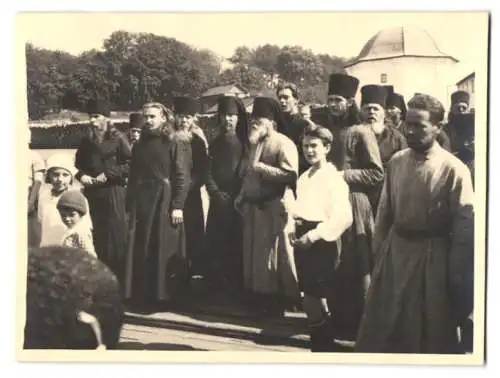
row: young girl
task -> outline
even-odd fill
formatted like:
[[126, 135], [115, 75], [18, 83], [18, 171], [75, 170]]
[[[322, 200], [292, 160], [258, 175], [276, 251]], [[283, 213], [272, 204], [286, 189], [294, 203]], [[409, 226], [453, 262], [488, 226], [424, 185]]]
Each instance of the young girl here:
[[88, 207], [86, 199], [80, 191], [76, 190], [68, 190], [61, 195], [57, 204], [57, 211], [58, 209], [62, 222], [66, 225], [67, 229], [62, 238], [61, 244], [64, 246], [83, 249], [95, 257], [97, 257], [93, 243], [92, 231], [88, 224], [90, 223], [84, 221], [84, 217], [88, 212]]
[[337, 245], [341, 236], [352, 224], [352, 211], [349, 199], [349, 188], [336, 168], [332, 163], [327, 162], [327, 155], [330, 150], [334, 135], [327, 129], [322, 127], [306, 130], [303, 137], [302, 144], [305, 157], [311, 167], [300, 176], [297, 183], [297, 199], [294, 207], [295, 231], [290, 234], [290, 241], [294, 248], [294, 255], [300, 290], [304, 293], [303, 308], [307, 315], [310, 327], [311, 352], [325, 352], [332, 351], [333, 339], [329, 310], [326, 302], [327, 298], [331, 299], [334, 286], [335, 271], [339, 261], [340, 249]]
[[[57, 208], [57, 204], [61, 196], [68, 190], [72, 188], [75, 168], [71, 159], [68, 155], [62, 154], [53, 154], [47, 161], [47, 166], [46, 185], [41, 189], [38, 202], [38, 219], [41, 226], [41, 246], [54, 245], [60, 245], [62, 239], [67, 229], [61, 218]], [[87, 223], [88, 227], [91, 228], [92, 224], [88, 215], [85, 215], [83, 221]]]

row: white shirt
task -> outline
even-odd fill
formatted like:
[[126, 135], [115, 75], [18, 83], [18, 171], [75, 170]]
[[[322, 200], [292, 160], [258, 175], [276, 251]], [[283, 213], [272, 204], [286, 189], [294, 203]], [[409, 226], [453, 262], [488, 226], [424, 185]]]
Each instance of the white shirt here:
[[310, 168], [299, 177], [297, 184], [297, 198], [294, 207], [294, 217], [303, 219], [309, 221], [320, 222], [316, 228], [308, 232], [308, 236], [311, 241], [315, 242], [321, 239], [330, 242], [337, 240], [352, 223], [352, 210], [349, 198], [349, 187], [334, 165], [330, 163], [327, 163], [310, 176], [312, 168]]

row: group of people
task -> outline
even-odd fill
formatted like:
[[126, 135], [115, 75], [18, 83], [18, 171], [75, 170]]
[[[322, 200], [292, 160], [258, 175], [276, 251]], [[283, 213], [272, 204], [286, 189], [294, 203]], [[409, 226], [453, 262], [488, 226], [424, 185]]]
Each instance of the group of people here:
[[[427, 94], [416, 93], [408, 102], [390, 86], [366, 85], [361, 88], [361, 108], [354, 102], [360, 80], [347, 74], [332, 74], [329, 79], [327, 105], [318, 110], [301, 103], [298, 88], [289, 82], [278, 86], [276, 97], [256, 97], [250, 115], [238, 97], [220, 96], [217, 113], [220, 134], [209, 143], [196, 121], [200, 106], [196, 98], [174, 97], [173, 110], [161, 103], [146, 103], [140, 113], [132, 114], [129, 139], [114, 128], [109, 119], [110, 110], [105, 101], [91, 101], [88, 108], [91, 126], [75, 156], [74, 163], [48, 159], [46, 168], [37, 162], [30, 167], [29, 210], [30, 230], [41, 224], [41, 232], [29, 231], [30, 246], [63, 244], [94, 253], [116, 275], [122, 294], [130, 306], [140, 308], [161, 305], [179, 298], [193, 278], [204, 278], [216, 290], [236, 290], [247, 294], [247, 302], [264, 315], [281, 316], [286, 309], [302, 308], [308, 317], [312, 351], [326, 352], [344, 344], [359, 352], [406, 353], [461, 353], [470, 349], [472, 308], [472, 282], [474, 245], [473, 216], [474, 113], [470, 112], [468, 93], [454, 92], [448, 122], [444, 124], [445, 109], [438, 100]], [[201, 190], [205, 186], [210, 203], [205, 227]], [[83, 192], [70, 188], [74, 178], [83, 184]], [[58, 225], [62, 229], [48, 239], [44, 235]], [[50, 182], [44, 197], [42, 181]]]

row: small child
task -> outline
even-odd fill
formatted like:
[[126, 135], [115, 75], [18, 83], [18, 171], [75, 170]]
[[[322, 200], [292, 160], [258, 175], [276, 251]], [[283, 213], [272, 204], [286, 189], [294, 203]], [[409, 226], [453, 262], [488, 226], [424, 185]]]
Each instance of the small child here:
[[300, 176], [297, 183], [297, 199], [294, 206], [295, 231], [290, 234], [290, 241], [294, 249], [294, 256], [300, 289], [304, 294], [303, 307], [307, 315], [310, 327], [311, 352], [331, 352], [333, 347], [333, 337], [327, 299], [331, 301], [336, 269], [339, 263], [340, 253], [339, 241], [342, 235], [352, 223], [352, 210], [349, 198], [349, 188], [341, 175], [333, 164], [327, 162], [326, 158], [333, 141], [333, 134], [327, 129], [319, 126], [314, 129], [309, 129], [305, 131], [302, 142], [304, 156], [311, 167]]
[[[41, 228], [41, 237], [40, 246], [56, 245], [60, 245], [61, 239], [67, 228], [63, 222], [57, 208], [57, 204], [61, 196], [67, 191], [73, 189], [73, 178], [76, 170], [70, 156], [66, 154], [56, 153], [47, 159], [47, 166], [46, 183], [41, 190], [38, 198], [37, 211], [38, 221]], [[85, 221], [90, 229], [92, 228], [92, 223], [89, 215], [85, 215]]]
[[64, 224], [68, 229], [63, 235], [61, 244], [64, 246], [83, 249], [93, 256], [97, 257], [93, 243], [92, 231], [89, 226], [88, 222], [85, 222], [83, 217], [88, 213], [87, 201], [83, 194], [77, 190], [71, 190], [65, 192], [59, 199], [57, 206], [61, 219]]

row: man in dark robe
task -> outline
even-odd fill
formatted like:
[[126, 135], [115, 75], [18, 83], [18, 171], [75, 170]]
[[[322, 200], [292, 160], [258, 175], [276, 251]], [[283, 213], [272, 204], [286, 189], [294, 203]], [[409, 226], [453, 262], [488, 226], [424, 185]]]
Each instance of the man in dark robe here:
[[464, 263], [473, 250], [474, 200], [470, 174], [466, 166], [436, 142], [444, 112], [442, 104], [433, 97], [424, 94], [413, 97], [408, 103], [407, 126], [408, 149], [398, 152], [389, 163], [377, 215], [373, 243], [376, 261], [356, 344], [356, 352], [367, 353], [409, 353], [448, 354], [459, 353], [457, 331], [463, 315], [459, 299], [463, 294], [461, 289], [464, 276]]
[[142, 309], [146, 309], [159, 303], [175, 300], [189, 282], [184, 225], [184, 208], [190, 185], [192, 163], [190, 142], [188, 138], [174, 132], [172, 125], [166, 124], [167, 110], [161, 103], [150, 103], [143, 106], [145, 123], [140, 140], [134, 145], [129, 183], [127, 191], [127, 209], [130, 213], [129, 244], [125, 285], [125, 298]]
[[205, 275], [207, 266], [206, 255], [205, 230], [205, 224], [202, 199], [201, 194], [201, 187], [205, 185], [209, 164], [208, 152], [205, 137], [202, 130], [196, 124], [196, 117], [199, 112], [200, 107], [199, 103], [196, 99], [188, 97], [176, 97], [174, 100], [174, 112], [176, 133], [182, 135], [186, 135], [190, 141], [191, 145], [192, 160], [191, 183], [189, 192], [184, 207], [184, 215], [186, 238], [186, 246], [187, 254], [190, 264], [191, 277], [196, 280], [202, 279]]
[[128, 135], [130, 143], [132, 146], [139, 140], [144, 123], [144, 119], [142, 113], [131, 113], [129, 117], [129, 135]]
[[299, 175], [303, 173], [309, 166], [304, 156], [301, 145], [301, 140], [305, 130], [310, 127], [310, 123], [304, 119], [299, 110], [299, 91], [296, 85], [292, 83], [283, 83], [278, 88], [276, 92], [280, 104], [284, 122], [286, 126], [284, 134], [290, 138], [295, 144], [299, 153]]
[[24, 330], [24, 349], [54, 349], [93, 350], [117, 349], [124, 318], [124, 309], [119, 281], [108, 267], [85, 250], [59, 246], [48, 246], [28, 250], [26, 306], [26, 320]]
[[243, 252], [242, 221], [241, 216], [234, 207], [234, 201], [241, 188], [243, 170], [245, 166], [249, 146], [248, 133], [248, 116], [242, 101], [233, 96], [223, 96], [218, 99], [218, 106], [217, 115], [220, 127], [220, 132], [210, 145], [209, 149], [210, 157], [210, 166], [206, 186], [210, 199], [210, 203], [207, 221], [207, 231], [206, 235], [208, 264], [211, 268], [210, 280], [221, 290], [230, 291], [242, 289], [243, 263]]
[[386, 109], [388, 117], [386, 119], [389, 125], [399, 131], [404, 135], [405, 134], [404, 127], [404, 122], [406, 115], [407, 109], [404, 97], [400, 94], [393, 92], [388, 94], [386, 102]]
[[[397, 152], [407, 147], [406, 137], [401, 132], [394, 127], [388, 126], [385, 121], [385, 112], [387, 95], [386, 88], [376, 85], [367, 85], [361, 88], [362, 98], [361, 109], [364, 122], [370, 125], [376, 136], [382, 161], [384, 168], [393, 155]], [[383, 182], [380, 182], [374, 189], [370, 195], [370, 199], [374, 215], [375, 215]]]
[[452, 153], [456, 153], [461, 147], [461, 136], [457, 134], [456, 119], [460, 117], [460, 115], [465, 114], [470, 112], [470, 96], [467, 92], [459, 90], [452, 93], [451, 98], [451, 104], [447, 122], [444, 126], [443, 129], [447, 134], [450, 138], [451, 150]]
[[454, 153], [470, 170], [473, 182], [474, 184], [474, 166], [475, 128], [475, 113], [464, 113], [454, 117], [454, 128], [456, 135], [456, 145]]
[[75, 167], [79, 170], [75, 176], [83, 185], [83, 192], [88, 201], [93, 227], [93, 237], [96, 252], [100, 260], [110, 267], [121, 282], [123, 278], [126, 249], [127, 225], [127, 218], [125, 208], [126, 183], [129, 172], [129, 166], [131, 155], [131, 147], [125, 135], [113, 127], [109, 119], [110, 112], [108, 104], [102, 100], [88, 102], [87, 110], [90, 117], [91, 128], [89, 130], [89, 136], [83, 139], [75, 155]]
[[315, 123], [329, 129], [334, 138], [332, 147], [326, 159], [336, 165], [337, 169], [341, 170], [343, 166], [345, 133], [350, 126], [361, 123], [359, 110], [354, 100], [359, 84], [359, 80], [353, 76], [337, 73], [330, 75], [329, 79], [327, 107], [312, 110], [311, 120]]

